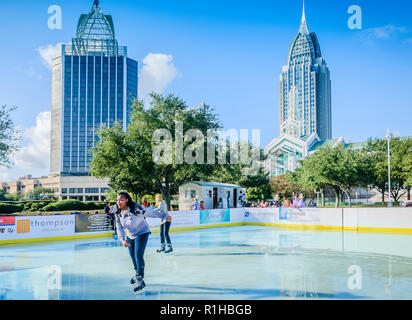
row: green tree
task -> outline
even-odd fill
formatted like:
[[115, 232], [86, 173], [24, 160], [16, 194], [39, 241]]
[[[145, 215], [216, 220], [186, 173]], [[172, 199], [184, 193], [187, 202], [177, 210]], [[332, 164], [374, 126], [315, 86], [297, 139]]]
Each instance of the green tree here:
[[[226, 156], [226, 164], [219, 164], [214, 167], [213, 174], [208, 178], [214, 182], [232, 184], [236, 184], [246, 189], [247, 197], [249, 200], [253, 201], [261, 199], [268, 199], [273, 197], [273, 191], [268, 177], [265, 173], [260, 162], [264, 155], [264, 151], [251, 143], [242, 141], [235, 145], [238, 152], [244, 152], [243, 156], [241, 155], [235, 159], [231, 159], [231, 151], [235, 149], [233, 147], [228, 140], [227, 143], [228, 146]], [[242, 157], [249, 160], [247, 161], [242, 161]], [[254, 156], [255, 152], [258, 156]]]
[[366, 147], [369, 154], [371, 158], [370, 163], [372, 167], [372, 173], [370, 177], [370, 186], [380, 192], [382, 197], [382, 204], [386, 203], [385, 202], [385, 194], [388, 190], [388, 178], [387, 141], [383, 140], [376, 139], [374, 140], [370, 139]]
[[306, 188], [311, 188], [323, 190], [329, 186], [334, 190], [336, 197], [336, 206], [339, 206], [341, 196], [346, 196], [351, 205], [351, 198], [350, 194], [352, 189], [356, 187], [367, 187], [369, 183], [370, 170], [370, 166], [368, 154], [363, 150], [354, 150], [348, 149], [343, 145], [339, 145], [334, 147], [328, 146], [320, 148], [317, 152], [305, 159], [302, 163], [301, 169], [296, 172], [296, 178], [299, 184]]
[[236, 165], [232, 165], [228, 164], [230, 165], [219, 166], [215, 168], [215, 173], [209, 178], [215, 182], [231, 184], [235, 184], [240, 186], [246, 189], [247, 196], [248, 200], [255, 201], [261, 199], [269, 199], [273, 197], [273, 191], [268, 178], [261, 167], [255, 175], [247, 175], [243, 174], [242, 170], [243, 166], [238, 164]]
[[146, 168], [146, 161], [145, 154], [140, 151], [141, 146], [138, 146], [133, 143], [127, 133], [123, 132], [121, 124], [116, 124], [111, 128], [104, 127], [99, 133], [99, 140], [91, 151], [94, 155], [90, 165], [90, 173], [99, 178], [109, 177], [109, 185], [113, 190], [120, 191], [127, 191], [131, 193], [135, 200], [147, 193], [152, 191], [152, 182], [148, 175], [150, 168]]
[[[328, 188], [332, 188], [332, 186], [328, 180], [320, 174], [320, 169], [319, 171], [317, 159], [308, 157], [310, 158], [305, 159], [308, 161], [301, 162], [301, 167], [297, 168], [294, 173], [288, 173], [287, 179], [292, 186], [297, 186], [304, 190], [310, 190], [312, 193], [315, 190], [319, 191], [321, 195], [321, 205], [325, 207], [325, 192]], [[337, 201], [340, 197], [336, 197]], [[335, 191], [339, 192], [338, 190]]]
[[412, 153], [412, 138], [395, 138], [391, 140], [391, 194], [395, 202], [399, 203], [400, 198], [407, 193], [406, 189], [410, 190], [410, 185], [408, 182], [412, 174], [409, 165], [411, 161]]
[[281, 198], [292, 198], [296, 194], [304, 193], [306, 194], [308, 193], [297, 180], [298, 173], [294, 172], [288, 172], [287, 174], [274, 177], [270, 179], [270, 184], [274, 194], [278, 195]]
[[319, 152], [319, 155], [324, 157], [320, 173], [320, 176], [330, 183], [333, 188], [338, 187], [343, 195], [346, 195], [350, 206], [351, 204], [351, 198], [350, 194], [352, 189], [356, 187], [368, 187], [369, 183], [369, 178], [371, 174], [371, 169], [367, 153], [363, 150], [355, 150], [347, 149], [342, 145], [332, 148], [327, 148]]
[[271, 199], [272, 197], [272, 191], [271, 187], [269, 183], [263, 185], [255, 187], [248, 187], [247, 190], [247, 199], [251, 201], [266, 200]]
[[20, 191], [17, 192], [12, 194], [5, 194], [4, 197], [6, 201], [21, 201], [25, 199], [25, 195]]
[[0, 201], [5, 201], [6, 199], [6, 192], [4, 190], [0, 190]]
[[[200, 152], [201, 148], [206, 149], [206, 140], [201, 147], [187, 137], [181, 137], [179, 133], [187, 132], [192, 129], [198, 129], [206, 138], [208, 130], [215, 130], [221, 128], [216, 117], [209, 109], [203, 112], [189, 111], [187, 106], [183, 100], [173, 95], [165, 95], [151, 94], [150, 106], [145, 108], [143, 102], [136, 100], [133, 105], [131, 120], [126, 133], [122, 132], [121, 126], [117, 125], [112, 128], [106, 128], [101, 131], [99, 141], [93, 150], [94, 156], [91, 163], [91, 174], [101, 178], [110, 177], [110, 185], [113, 189], [131, 191], [135, 195], [141, 196], [158, 192], [162, 193], [169, 209], [171, 194], [176, 193], [183, 182], [190, 180], [198, 180], [208, 177], [214, 170], [213, 165], [207, 165], [205, 161], [205, 155]], [[184, 161], [178, 161], [181, 154], [181, 148], [186, 153], [191, 154], [195, 153], [197, 158], [202, 160], [191, 164]], [[154, 134], [159, 132], [161, 129], [169, 139], [163, 138], [160, 142], [154, 139]], [[157, 153], [163, 145], [165, 150]], [[179, 140], [182, 144], [174, 143]], [[178, 125], [182, 123], [182, 129]]]
[[20, 133], [15, 129], [14, 124], [10, 117], [10, 113], [16, 109], [15, 107], [9, 108], [6, 105], [0, 106], [0, 167], [10, 167], [14, 164], [10, 157], [19, 149], [19, 145], [21, 138]]
[[106, 201], [112, 202], [112, 203], [117, 201], [117, 196], [119, 192], [113, 189], [109, 189], [105, 190], [105, 197]]
[[37, 186], [31, 191], [26, 194], [29, 196], [47, 195], [55, 194], [53, 190], [49, 188], [45, 188], [40, 186]]
[[[393, 138], [391, 141], [391, 196], [395, 202], [399, 202], [399, 199], [406, 193], [405, 189], [410, 190], [412, 183], [411, 179], [412, 173], [412, 138]], [[371, 158], [372, 173], [371, 175], [372, 179], [371, 186], [379, 191], [382, 195], [382, 203], [384, 203], [384, 195], [388, 193], [388, 149], [387, 141], [382, 139], [369, 140], [366, 148]]]
[[405, 155], [402, 160], [402, 164], [404, 175], [405, 182], [405, 186], [407, 189], [408, 196], [408, 200], [411, 200], [412, 177], [412, 138], [408, 138], [407, 140], [406, 138], [403, 148], [404, 148], [403, 152]]

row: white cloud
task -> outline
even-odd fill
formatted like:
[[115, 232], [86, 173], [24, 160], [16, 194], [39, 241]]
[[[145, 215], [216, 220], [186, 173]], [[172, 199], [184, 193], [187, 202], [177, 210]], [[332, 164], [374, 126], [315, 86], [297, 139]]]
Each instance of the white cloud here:
[[139, 98], [144, 99], [149, 93], [153, 92], [161, 94], [170, 83], [179, 76], [179, 72], [173, 63], [173, 56], [164, 54], [157, 54], [149, 53], [143, 60], [143, 67], [139, 74]]
[[61, 55], [61, 45], [65, 43], [61, 42], [54, 45], [50, 44], [44, 47], [40, 46], [36, 50], [40, 55], [43, 60], [44, 65], [48, 68], [51, 69], [53, 59]]
[[27, 146], [22, 147], [15, 155], [15, 162], [18, 167], [29, 169], [37, 168], [39, 169], [48, 168], [50, 161], [50, 145], [51, 123], [51, 111], [46, 111], [39, 114], [36, 119], [36, 125], [25, 129], [23, 135], [25, 141], [29, 142]]
[[403, 27], [399, 27], [394, 25], [389, 24], [387, 25], [382, 27], [370, 28], [360, 32], [361, 36], [370, 41], [377, 40], [382, 40], [389, 39], [400, 34], [406, 33], [407, 29]]

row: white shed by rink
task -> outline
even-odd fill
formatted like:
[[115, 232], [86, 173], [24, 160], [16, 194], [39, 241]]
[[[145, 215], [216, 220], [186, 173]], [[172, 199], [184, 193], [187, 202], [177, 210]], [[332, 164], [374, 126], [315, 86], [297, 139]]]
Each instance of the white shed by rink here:
[[228, 208], [235, 208], [242, 207], [242, 203], [245, 199], [246, 191], [241, 186], [230, 184], [226, 184], [210, 182], [198, 182], [193, 181], [182, 184], [179, 188], [179, 210], [192, 210], [192, 203], [197, 199], [199, 203], [203, 200], [205, 209]]

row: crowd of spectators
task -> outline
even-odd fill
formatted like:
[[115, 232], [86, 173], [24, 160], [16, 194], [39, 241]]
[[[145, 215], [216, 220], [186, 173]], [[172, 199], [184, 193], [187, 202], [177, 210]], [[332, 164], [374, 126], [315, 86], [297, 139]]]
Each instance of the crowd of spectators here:
[[[292, 202], [290, 199], [284, 198], [283, 200], [267, 201], [263, 200], [253, 201], [249, 201], [246, 199], [240, 199], [241, 207], [264, 208], [298, 208], [313, 207], [317, 207], [315, 200], [310, 200], [306, 205], [303, 195], [300, 196], [295, 196]], [[204, 201], [198, 201], [198, 199], [195, 199], [191, 206], [191, 210], [208, 210], [205, 206]], [[112, 209], [110, 205], [110, 202], [108, 202], [105, 208], [104, 212], [108, 214], [113, 214], [117, 209], [115, 203]], [[141, 203], [142, 206], [150, 208], [155, 209], [155, 203], [148, 203], [146, 200]], [[220, 204], [221, 200], [219, 203], [218, 208], [224, 208]]]
[[311, 199], [307, 205], [303, 199], [303, 196], [298, 197], [296, 195], [293, 201], [285, 198], [282, 200], [269, 201], [261, 200], [249, 202], [247, 199], [244, 203], [244, 207], [261, 208], [294, 208], [317, 207], [316, 201], [312, 200]]

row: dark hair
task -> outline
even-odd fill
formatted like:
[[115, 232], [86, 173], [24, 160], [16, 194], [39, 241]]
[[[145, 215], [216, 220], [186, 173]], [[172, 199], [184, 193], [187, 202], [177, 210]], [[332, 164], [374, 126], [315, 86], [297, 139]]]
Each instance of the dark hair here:
[[[136, 206], [129, 194], [126, 192], [121, 192], [117, 195], [120, 196], [122, 196], [128, 200], [127, 204], [129, 209], [130, 209], [130, 212], [136, 215]], [[120, 208], [119, 208], [116, 213], [119, 214], [121, 210]]]

